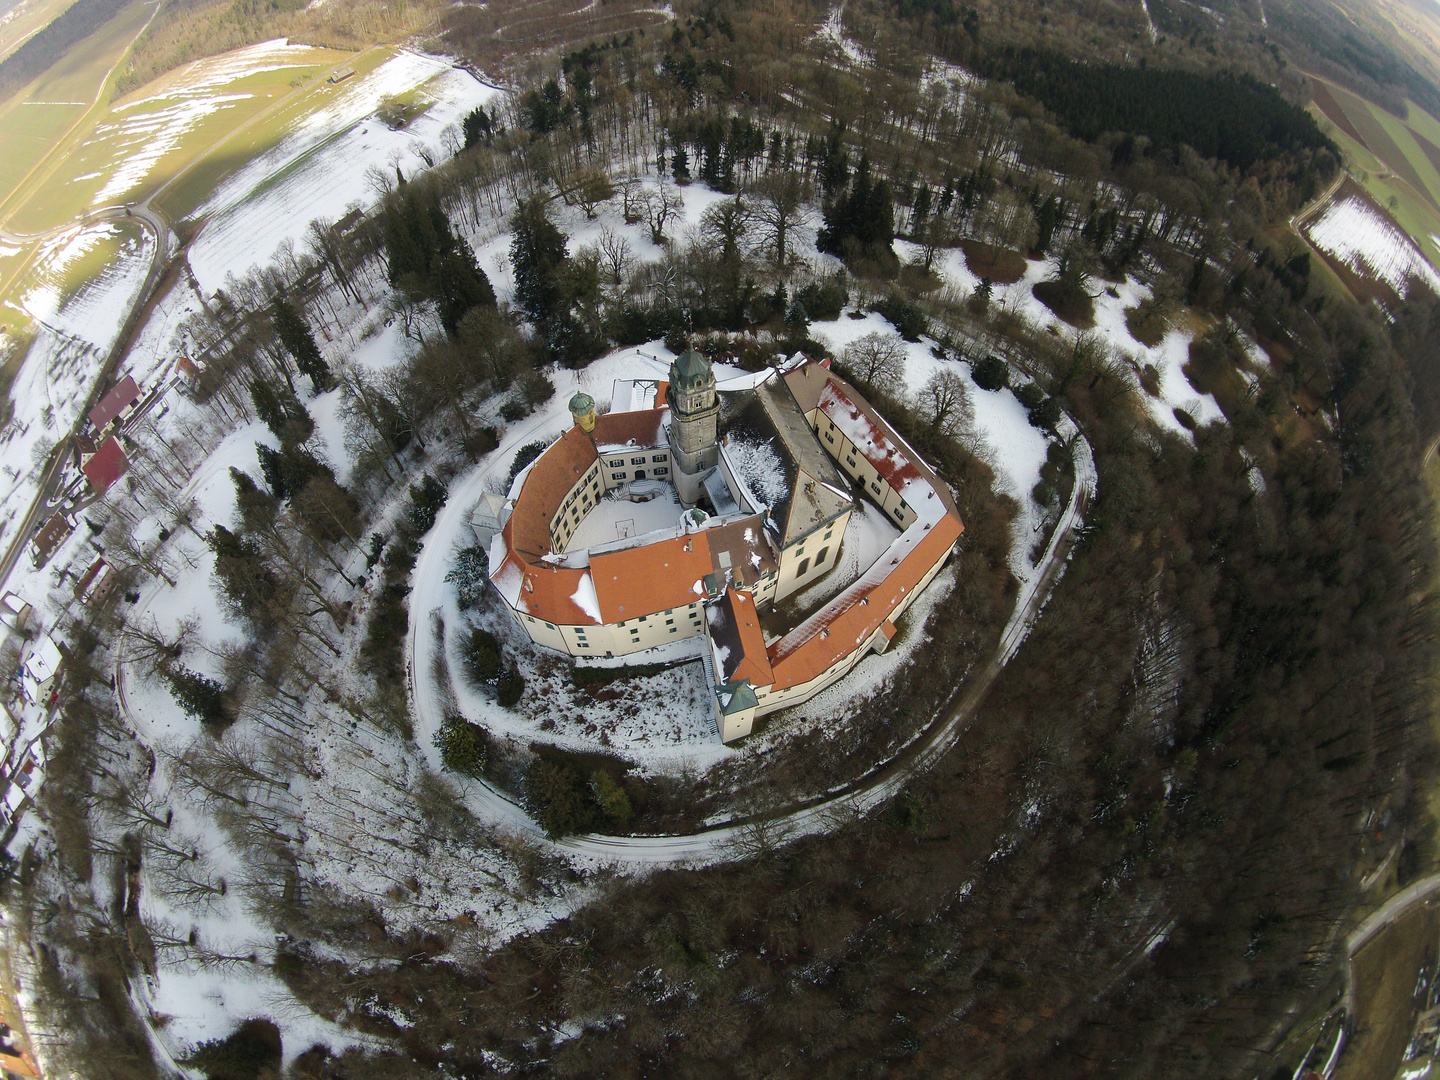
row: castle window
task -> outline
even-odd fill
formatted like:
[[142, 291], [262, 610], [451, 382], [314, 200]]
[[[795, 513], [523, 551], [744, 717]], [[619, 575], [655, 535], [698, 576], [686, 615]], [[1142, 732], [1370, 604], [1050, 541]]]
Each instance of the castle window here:
[[622, 469], [618, 471], [614, 474], [614, 479], [619, 480], [624, 480], [628, 477], [626, 471]]
[[646, 464], [646, 459], [643, 455], [638, 457], [631, 457], [629, 463], [632, 465], [642, 465]]
[[608, 465], [613, 468], [624, 466], [625, 462], [623, 458], [616, 459], [608, 460]]
[[668, 467], [662, 466], [655, 468], [653, 471], [656, 476], [663, 476], [668, 475]]
[[668, 625], [672, 625], [674, 624], [674, 620], [675, 619], [671, 618], [666, 620], [666, 624]]
[[587, 642], [583, 641], [578, 642], [578, 647], [584, 649], [590, 648], [590, 646]]
[[658, 454], [651, 457], [651, 461], [657, 463], [666, 462], [668, 459], [668, 455], [662, 454]]
[[835, 440], [832, 434], [827, 431], [825, 437], [827, 441], [833, 444]]
[[833, 533], [833, 525], [831, 529], [827, 530], [823, 538], [824, 540], [828, 540], [832, 537]]
[[825, 563], [828, 553], [828, 547], [822, 548], [816, 557], [816, 562], [817, 566]]
[[810, 565], [810, 561], [808, 558], [801, 561], [797, 572], [797, 576], [804, 576], [808, 570]]
[[677, 632], [677, 628], [672, 626], [669, 631], [669, 633], [673, 634]]
[[545, 625], [552, 630], [556, 628], [555, 624], [545, 621]]

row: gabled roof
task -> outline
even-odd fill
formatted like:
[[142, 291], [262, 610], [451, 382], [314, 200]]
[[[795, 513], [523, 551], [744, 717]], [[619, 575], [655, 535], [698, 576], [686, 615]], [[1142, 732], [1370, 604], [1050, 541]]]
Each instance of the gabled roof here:
[[596, 448], [602, 453], [609, 452], [611, 448], [652, 448], [666, 445], [664, 422], [669, 408], [655, 408], [628, 412], [608, 413], [597, 417], [595, 429], [591, 437]]
[[646, 545], [590, 556], [590, 567], [602, 622], [616, 623], [687, 605], [704, 597], [703, 578], [713, 570], [707, 531], [688, 534]]
[[104, 396], [88, 415], [91, 424], [98, 430], [105, 427], [140, 397], [140, 390], [134, 379], [127, 375], [120, 383]]
[[833, 666], [839, 660], [861, 646], [890, 619], [898, 606], [910, 595], [927, 572], [946, 555], [964, 530], [956, 516], [946, 513], [930, 524], [922, 520], [911, 525], [853, 586], [771, 646], [769, 652], [776, 691], [807, 683]]
[[47, 560], [64, 539], [70, 535], [74, 526], [62, 513], [56, 512], [37, 533], [32, 541], [42, 558]]
[[115, 437], [111, 435], [82, 466], [82, 471], [97, 494], [103, 494], [111, 485], [128, 471], [129, 461]]
[[753, 686], [767, 686], [774, 680], [754, 602], [753, 596], [730, 588], [708, 614], [710, 631], [719, 682], [723, 684], [746, 680]]

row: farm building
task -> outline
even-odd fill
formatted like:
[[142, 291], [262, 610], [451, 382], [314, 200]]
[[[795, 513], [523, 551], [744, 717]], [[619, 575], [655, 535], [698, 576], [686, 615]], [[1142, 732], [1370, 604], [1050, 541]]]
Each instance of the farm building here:
[[36, 567], [43, 567], [59, 547], [73, 532], [74, 524], [62, 513], [55, 513], [37, 533], [32, 541], [32, 558]]
[[81, 469], [96, 496], [104, 494], [114, 482], [124, 475], [129, 469], [129, 461], [115, 437], [111, 436], [98, 447], [95, 452], [83, 461]]

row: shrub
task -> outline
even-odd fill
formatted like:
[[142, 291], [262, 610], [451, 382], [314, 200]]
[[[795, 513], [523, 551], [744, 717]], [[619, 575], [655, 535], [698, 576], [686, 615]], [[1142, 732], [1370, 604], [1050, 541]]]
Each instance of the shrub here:
[[456, 585], [459, 603], [462, 608], [476, 607], [483, 595], [489, 572], [489, 558], [484, 547], [478, 544], [461, 549], [457, 554], [455, 564], [446, 575], [445, 580]]
[[826, 280], [811, 282], [800, 289], [796, 296], [812, 320], [826, 321], [837, 319], [842, 309], [849, 299], [848, 291], [845, 287], [842, 276], [838, 275]]
[[481, 775], [488, 760], [489, 748], [488, 735], [484, 729], [455, 714], [447, 714], [434, 738], [434, 744], [440, 751], [445, 767], [452, 771], [475, 777]]
[[1053, 431], [1061, 418], [1062, 412], [1058, 402], [1051, 398], [1047, 398], [1029, 410], [1028, 415], [1029, 422], [1036, 428]]
[[551, 838], [581, 832], [590, 828], [594, 819], [593, 798], [581, 773], [569, 763], [539, 756], [528, 771], [525, 783], [525, 798], [531, 811]]
[[534, 411], [523, 399], [513, 399], [501, 405], [500, 414], [501, 418], [507, 422], [513, 423], [524, 419]]
[[609, 820], [618, 824], [629, 820], [632, 813], [631, 803], [626, 793], [608, 772], [602, 769], [592, 772], [590, 780], [591, 793], [601, 814]]
[[499, 705], [506, 708], [512, 707], [520, 701], [526, 684], [524, 679], [515, 668], [509, 668], [500, 675], [497, 685], [497, 700]]
[[184, 1064], [202, 1072], [208, 1080], [256, 1080], [265, 1075], [278, 1075], [282, 1057], [282, 1042], [279, 1030], [273, 1022], [265, 1019], [250, 1019], [241, 1024], [237, 1030], [224, 1039], [211, 1040], [200, 1044]]
[[1045, 400], [1045, 393], [1037, 386], [1031, 382], [1014, 389], [1014, 393], [1019, 403], [1028, 410], [1033, 409]]
[[525, 402], [533, 408], [549, 400], [555, 394], [555, 386], [549, 377], [538, 371], [531, 371], [520, 380], [520, 392]]
[[888, 296], [872, 305], [871, 310], [879, 314], [893, 324], [905, 340], [916, 343], [927, 330], [926, 318], [915, 304], [897, 292], [892, 292]]
[[473, 680], [479, 683], [487, 683], [496, 679], [502, 674], [503, 664], [499, 642], [493, 635], [481, 628], [474, 628], [467, 639], [462, 654], [466, 670]]
[[973, 370], [973, 379], [977, 386], [984, 390], [991, 391], [1001, 390], [1008, 384], [1009, 376], [1008, 365], [1001, 359], [993, 355], [987, 355], [975, 364]]
[[547, 755], [537, 758], [526, 775], [525, 796], [530, 809], [552, 838], [623, 823], [631, 817], [632, 809], [628, 796], [609, 772], [602, 768], [585, 771], [573, 763]]
[[408, 522], [416, 536], [424, 535], [433, 526], [439, 511], [447, 500], [448, 494], [444, 485], [430, 473], [426, 473], [418, 485], [411, 485], [410, 490], [411, 505], [407, 509]]

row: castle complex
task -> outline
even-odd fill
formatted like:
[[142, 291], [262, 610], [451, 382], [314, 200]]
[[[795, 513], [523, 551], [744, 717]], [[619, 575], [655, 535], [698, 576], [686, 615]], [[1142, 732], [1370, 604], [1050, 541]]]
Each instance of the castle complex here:
[[[535, 643], [579, 657], [634, 657], [644, 663], [670, 642], [703, 636], [720, 737], [727, 743], [750, 733], [755, 718], [806, 700], [847, 673], [867, 654], [888, 649], [896, 621], [939, 570], [964, 529], [947, 487], [854, 388], [819, 362], [717, 384], [710, 361], [693, 349], [674, 359], [666, 383], [617, 383], [612, 411], [597, 416], [593, 399], [580, 392], [569, 402], [575, 424], [515, 478], [491, 546], [491, 581]], [[762, 627], [763, 615], [833, 570], [859, 494], [881, 510], [900, 533], [858, 579], [789, 628]]]

